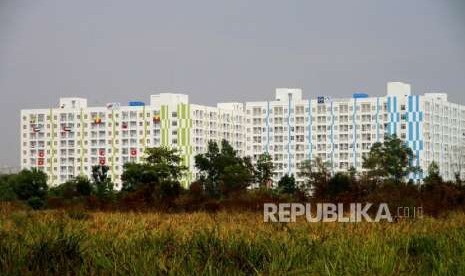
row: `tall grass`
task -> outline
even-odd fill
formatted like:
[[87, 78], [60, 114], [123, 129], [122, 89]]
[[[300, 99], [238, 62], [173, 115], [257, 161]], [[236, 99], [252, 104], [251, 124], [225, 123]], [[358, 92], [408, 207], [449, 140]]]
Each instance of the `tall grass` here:
[[421, 220], [392, 223], [314, 223], [300, 222], [288, 224], [263, 223], [261, 213], [231, 213], [221, 212], [214, 214], [201, 213], [181, 214], [147, 213], [94, 213], [90, 215], [56, 211], [27, 212], [18, 210], [11, 212], [0, 212], [0, 275], [163, 275], [249, 275], [253, 274], [268, 275], [364, 275], [465, 275], [465, 214], [456, 213], [444, 218], [425, 218]]

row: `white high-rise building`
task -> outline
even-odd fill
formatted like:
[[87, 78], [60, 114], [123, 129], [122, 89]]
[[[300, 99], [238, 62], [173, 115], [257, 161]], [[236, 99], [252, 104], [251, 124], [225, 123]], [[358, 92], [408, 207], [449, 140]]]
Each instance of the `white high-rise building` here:
[[409, 145], [415, 155], [414, 164], [420, 166], [424, 172], [410, 175], [410, 180], [419, 181], [424, 177], [430, 163], [434, 161], [439, 165], [442, 176], [449, 181], [458, 173], [465, 177], [465, 106], [447, 102], [447, 94], [439, 93], [427, 93], [423, 95], [412, 95], [409, 83], [391, 82], [387, 84], [387, 96], [371, 97], [364, 93], [354, 93], [351, 98], [333, 99], [327, 96], [317, 96], [312, 99], [302, 99], [302, 91], [298, 89], [277, 89], [275, 101], [251, 102], [246, 103], [247, 131], [247, 154], [256, 159], [261, 152], [268, 152], [272, 157], [277, 169], [274, 181], [286, 174], [295, 174], [297, 181], [302, 181], [297, 174], [299, 165], [302, 161], [318, 157], [329, 163], [332, 172], [347, 171], [351, 166], [362, 172], [363, 155], [369, 152], [374, 142], [382, 142], [386, 134], [395, 134]]
[[92, 165], [109, 165], [109, 174], [114, 182], [119, 186], [124, 163], [141, 161], [145, 148], [161, 146], [178, 148], [183, 155], [183, 164], [190, 168], [189, 172], [182, 182], [186, 187], [196, 176], [194, 170], [194, 155], [205, 150], [209, 140], [220, 141], [227, 138], [242, 156], [245, 150], [245, 132], [243, 110], [243, 104], [235, 103], [221, 103], [214, 107], [189, 104], [187, 95], [179, 94], [164, 93], [151, 96], [149, 105], [139, 102], [130, 102], [128, 106], [123, 106], [118, 103], [110, 103], [103, 107], [88, 107], [86, 99], [78, 98], [61, 98], [58, 108], [21, 110], [21, 168], [37, 167], [47, 173], [51, 185], [62, 183], [78, 175], [90, 176]]
[[439, 166], [444, 179], [453, 179], [457, 172], [465, 177], [465, 106], [448, 102], [446, 93], [427, 93], [423, 95], [412, 95], [409, 83], [393, 82], [387, 84], [387, 96], [371, 97], [363, 93], [354, 93], [351, 98], [333, 99], [327, 96], [314, 96], [308, 99], [303, 98], [301, 89], [280, 88], [276, 90], [276, 99], [271, 101], [236, 103], [221, 103], [214, 107], [190, 104], [187, 95], [164, 93], [151, 96], [148, 106], [141, 102], [130, 102], [127, 107], [113, 102], [104, 107], [88, 107], [86, 98], [61, 98], [58, 108], [21, 110], [21, 168], [37, 167], [48, 173], [50, 184], [55, 185], [81, 174], [89, 176], [92, 165], [105, 164], [110, 167], [110, 176], [119, 186], [123, 163], [141, 160], [145, 147], [166, 146], [179, 148], [183, 156], [183, 163], [191, 169], [183, 181], [186, 186], [197, 177], [194, 165], [194, 155], [205, 152], [208, 141], [226, 139], [237, 149], [239, 154], [250, 156], [255, 162], [260, 154], [267, 152], [271, 155], [276, 168], [275, 182], [285, 174], [293, 174], [297, 176], [298, 166], [304, 160], [320, 157], [329, 163], [332, 172], [345, 171], [352, 166], [362, 171], [362, 156], [368, 152], [374, 143], [383, 141], [385, 134], [396, 134], [411, 147], [415, 155], [413, 162], [421, 167], [424, 172], [412, 175], [408, 178], [418, 181], [424, 177], [430, 162], [435, 161]]

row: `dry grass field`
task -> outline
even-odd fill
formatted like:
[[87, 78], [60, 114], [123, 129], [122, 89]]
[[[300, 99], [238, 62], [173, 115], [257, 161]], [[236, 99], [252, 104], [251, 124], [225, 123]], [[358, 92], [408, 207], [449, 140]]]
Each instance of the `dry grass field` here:
[[0, 210], [0, 275], [193, 275], [356, 275], [465, 275], [465, 214], [456, 212], [442, 218], [426, 218], [395, 223], [308, 223], [304, 221], [286, 224], [264, 223], [261, 213], [185, 213], [177, 214], [155, 213], [133, 213], [69, 211], [37, 211], [17, 210], [4, 206]]

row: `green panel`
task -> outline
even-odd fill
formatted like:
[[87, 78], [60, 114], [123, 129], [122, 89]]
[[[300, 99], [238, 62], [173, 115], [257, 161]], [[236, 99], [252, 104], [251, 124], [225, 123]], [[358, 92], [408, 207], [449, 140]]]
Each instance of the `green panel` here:
[[168, 137], [168, 133], [170, 125], [169, 126], [168, 110], [168, 106], [166, 105], [162, 105], [160, 111], [160, 118], [161, 138], [161, 146], [165, 146], [167, 147], [169, 146]]
[[192, 173], [190, 170], [192, 151], [191, 147], [190, 134], [192, 124], [191, 120], [190, 111], [190, 104], [177, 104], [178, 120], [178, 144], [181, 151], [182, 157], [182, 165], [188, 167], [188, 171], [181, 181], [182, 185], [187, 188], [190, 184], [192, 180]]
[[176, 108], [176, 111], [178, 115], [178, 128], [177, 135], [178, 145], [182, 148], [183, 145], [181, 140], [181, 136], [182, 126], [181, 128], [182, 120], [182, 111], [181, 113], [182, 108], [182, 104], [178, 104]]

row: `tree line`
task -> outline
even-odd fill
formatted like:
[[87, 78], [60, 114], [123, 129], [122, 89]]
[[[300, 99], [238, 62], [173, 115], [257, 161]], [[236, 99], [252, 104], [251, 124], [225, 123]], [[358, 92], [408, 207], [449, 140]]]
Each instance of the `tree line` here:
[[[428, 213], [435, 214], [443, 210], [462, 208], [465, 202], [465, 189], [459, 173], [454, 181], [444, 181], [440, 175], [438, 165], [432, 162], [421, 185], [408, 180], [409, 175], [421, 173], [421, 169], [413, 164], [414, 155], [411, 149], [401, 140], [395, 136], [387, 136], [382, 143], [375, 143], [368, 154], [363, 157], [363, 172], [358, 172], [352, 167], [346, 172], [331, 173], [330, 164], [319, 158], [302, 162], [299, 166], [297, 175], [284, 174], [275, 185], [271, 185], [275, 172], [272, 157], [267, 153], [261, 154], [254, 165], [250, 157], [241, 157], [225, 139], [219, 143], [209, 141], [206, 153], [195, 155], [195, 166], [199, 177], [186, 188], [181, 185], [181, 179], [186, 175], [188, 168], [182, 165], [182, 159], [178, 150], [161, 147], [147, 148], [143, 162], [123, 164], [122, 189], [116, 192], [108, 174], [109, 166], [93, 165], [90, 179], [84, 176], [78, 176], [56, 187], [48, 187], [46, 174], [38, 169], [24, 170], [16, 174], [0, 175], [0, 201], [17, 201], [25, 203], [34, 209], [49, 208], [72, 208], [76, 206], [98, 209], [141, 210], [157, 209], [162, 210], [217, 210], [223, 208], [259, 209], [264, 202], [296, 201], [341, 202], [386, 202], [405, 207], [410, 206], [423, 206]], [[296, 177], [303, 180], [297, 184]]]

